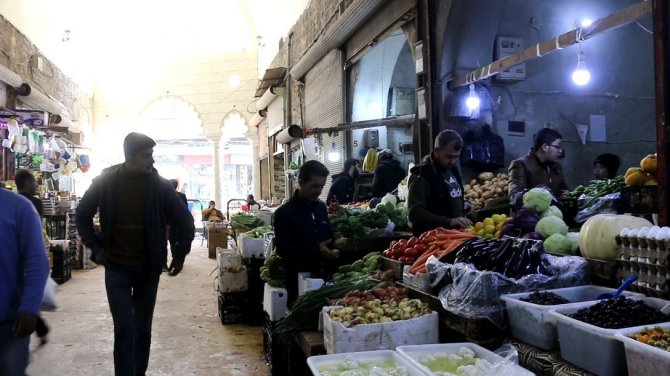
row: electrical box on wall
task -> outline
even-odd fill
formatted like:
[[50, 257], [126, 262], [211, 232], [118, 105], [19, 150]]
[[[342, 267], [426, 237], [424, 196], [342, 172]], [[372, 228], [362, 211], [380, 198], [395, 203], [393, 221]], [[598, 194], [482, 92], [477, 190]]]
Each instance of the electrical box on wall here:
[[[518, 37], [506, 36], [497, 36], [495, 43], [495, 54], [494, 59], [498, 60], [517, 53], [523, 51], [523, 39]], [[517, 81], [526, 79], [526, 63], [522, 63], [499, 73], [494, 78], [499, 81]]]
[[413, 114], [415, 113], [415, 88], [408, 88], [394, 87], [390, 89], [390, 97], [388, 115], [391, 116], [397, 116]]
[[364, 133], [364, 138], [363, 143], [365, 148], [378, 148], [379, 146], [379, 134], [378, 130], [365, 130]]

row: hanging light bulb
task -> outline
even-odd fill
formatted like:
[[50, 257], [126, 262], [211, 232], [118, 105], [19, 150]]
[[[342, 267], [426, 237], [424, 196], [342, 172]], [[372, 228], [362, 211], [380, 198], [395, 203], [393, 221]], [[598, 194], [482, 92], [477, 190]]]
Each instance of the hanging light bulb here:
[[583, 86], [589, 83], [591, 77], [590, 73], [586, 67], [585, 60], [585, 53], [580, 50], [578, 57], [578, 61], [577, 66], [575, 70], [572, 74], [572, 79], [575, 84], [579, 86]]
[[586, 27], [590, 26], [593, 22], [592, 20], [588, 18], [583, 18], [579, 23], [580, 26], [582, 27]]
[[469, 87], [469, 93], [465, 103], [469, 111], [474, 111], [480, 108], [480, 100], [475, 90], [474, 84], [470, 84]]
[[340, 152], [336, 149], [336, 145], [334, 139], [332, 142], [331, 149], [328, 154], [328, 160], [331, 162], [336, 162], [340, 160]]

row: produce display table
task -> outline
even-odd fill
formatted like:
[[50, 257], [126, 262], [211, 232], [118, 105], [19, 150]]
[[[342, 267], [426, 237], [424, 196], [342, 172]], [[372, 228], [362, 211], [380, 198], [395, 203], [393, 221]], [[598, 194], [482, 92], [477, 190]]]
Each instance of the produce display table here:
[[516, 340], [508, 340], [507, 342], [515, 347], [519, 354], [519, 365], [533, 372], [539, 376], [593, 376], [593, 374], [569, 363], [563, 360], [560, 355], [560, 351], [546, 351]]

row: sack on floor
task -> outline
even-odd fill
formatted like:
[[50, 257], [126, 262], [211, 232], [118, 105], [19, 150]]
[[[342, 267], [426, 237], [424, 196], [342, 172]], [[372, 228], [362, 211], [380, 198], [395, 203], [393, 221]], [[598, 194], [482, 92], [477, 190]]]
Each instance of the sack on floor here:
[[47, 280], [44, 291], [43, 299], [41, 305], [41, 311], [55, 311], [58, 307], [56, 299], [57, 284], [50, 276]]

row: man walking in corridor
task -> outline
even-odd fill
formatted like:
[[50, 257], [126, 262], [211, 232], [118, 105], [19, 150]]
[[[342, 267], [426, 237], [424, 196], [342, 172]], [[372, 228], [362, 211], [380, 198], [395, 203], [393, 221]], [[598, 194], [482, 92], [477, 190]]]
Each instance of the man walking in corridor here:
[[[160, 275], [167, 258], [167, 243], [166, 224], [170, 223], [174, 227], [175, 235], [174, 257], [169, 268], [169, 274], [174, 277], [182, 270], [184, 261], [194, 237], [194, 224], [190, 212], [175, 192], [172, 183], [160, 177], [153, 167], [153, 147], [157, 144], [144, 134], [130, 133], [124, 140], [125, 163], [108, 168], [96, 178], [79, 203], [76, 214], [78, 231], [84, 242], [92, 251], [92, 260], [105, 266], [105, 286], [114, 324], [114, 363], [116, 376], [128, 376], [145, 375], [149, 360], [153, 314]], [[100, 232], [96, 234], [93, 224], [93, 218], [99, 212]]]

